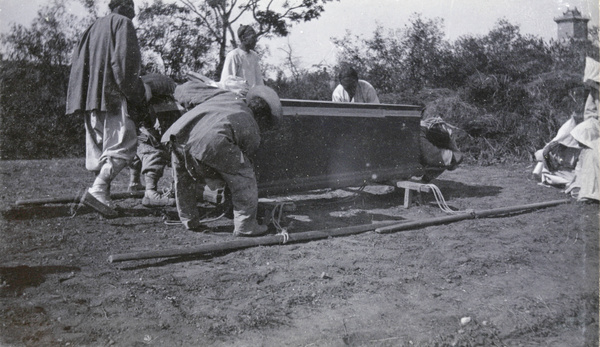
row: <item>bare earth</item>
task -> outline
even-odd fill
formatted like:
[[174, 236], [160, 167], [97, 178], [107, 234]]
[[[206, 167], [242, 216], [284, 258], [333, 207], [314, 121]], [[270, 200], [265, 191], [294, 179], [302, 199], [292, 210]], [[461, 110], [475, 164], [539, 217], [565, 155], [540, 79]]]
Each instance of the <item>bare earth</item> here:
[[[365, 233], [310, 242], [258, 247], [194, 257], [108, 263], [108, 255], [162, 249], [175, 249], [236, 240], [231, 234], [231, 221], [226, 219], [210, 224], [207, 232], [192, 232], [163, 224], [164, 212], [142, 208], [139, 199], [121, 200], [123, 217], [108, 220], [83, 207], [71, 218], [78, 204], [58, 204], [16, 208], [15, 200], [75, 195], [93, 181], [80, 159], [45, 161], [0, 161], [1, 204], [0, 307], [0, 345], [8, 346], [460, 346], [598, 346], [598, 205], [575, 202], [516, 215], [469, 220], [389, 234]], [[361, 193], [344, 190], [325, 190], [292, 197], [297, 203], [297, 211], [285, 213], [282, 223], [290, 233], [392, 220], [420, 220], [444, 215], [429, 195], [425, 204], [404, 209], [402, 190], [394, 191], [384, 186], [369, 186]], [[539, 186], [530, 176], [531, 163], [483, 167], [466, 165], [433, 181], [453, 208], [481, 210], [561, 199], [567, 197], [558, 189]], [[125, 191], [127, 175], [121, 173], [112, 191]]]

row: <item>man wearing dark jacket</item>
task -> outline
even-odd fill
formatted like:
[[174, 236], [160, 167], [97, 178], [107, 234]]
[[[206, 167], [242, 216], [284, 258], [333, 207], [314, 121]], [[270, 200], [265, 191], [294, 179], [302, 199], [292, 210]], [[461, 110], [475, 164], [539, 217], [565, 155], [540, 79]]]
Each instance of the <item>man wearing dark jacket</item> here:
[[74, 51], [66, 105], [66, 114], [78, 113], [84, 117], [86, 132], [86, 168], [96, 174], [95, 181], [81, 200], [109, 217], [117, 214], [113, 209], [114, 205], [110, 198], [110, 185], [115, 176], [132, 160], [136, 152], [137, 145], [136, 126], [131, 118], [133, 108], [143, 105], [151, 96], [151, 92], [143, 83], [139, 76], [141, 60], [140, 48], [132, 21], [135, 12], [133, 0], [110, 0], [109, 7], [112, 13], [99, 19], [86, 30]]

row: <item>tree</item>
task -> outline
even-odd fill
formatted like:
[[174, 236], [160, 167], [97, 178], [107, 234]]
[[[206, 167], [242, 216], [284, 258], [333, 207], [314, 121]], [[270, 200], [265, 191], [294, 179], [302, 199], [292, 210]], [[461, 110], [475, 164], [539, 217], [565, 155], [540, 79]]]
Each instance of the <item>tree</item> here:
[[37, 15], [29, 28], [19, 24], [12, 24], [9, 32], [2, 35], [0, 39], [3, 45], [3, 50], [7, 59], [53, 65], [69, 65], [72, 50], [78, 39], [80, 34], [89, 22], [85, 19], [79, 18], [67, 10], [68, 0], [56, 0], [51, 4], [43, 7], [38, 11]]
[[382, 27], [378, 26], [374, 32], [372, 37], [368, 39], [357, 37], [352, 38], [349, 31], [343, 39], [334, 39], [335, 44], [340, 47], [342, 52], [338, 58], [338, 63], [348, 62], [355, 66], [361, 75], [370, 80], [378, 90], [385, 92], [398, 92], [400, 88], [405, 92], [416, 93], [424, 87], [444, 87], [447, 80], [444, 76], [450, 68], [451, 52], [448, 43], [444, 41], [443, 20], [438, 18], [434, 19], [423, 19], [420, 14], [414, 14], [407, 25], [402, 28], [389, 30], [385, 33]]
[[488, 73], [506, 75], [515, 80], [525, 80], [540, 73], [548, 71], [552, 63], [546, 44], [542, 39], [529, 35], [521, 35], [519, 26], [510, 23], [504, 19], [500, 19], [495, 26], [482, 40], [487, 58], [488, 62], [487, 67]]
[[40, 9], [30, 27], [12, 24], [10, 32], [1, 36], [3, 59], [0, 70], [0, 158], [46, 158], [83, 153], [83, 128], [78, 117], [65, 117], [65, 101], [68, 82], [71, 53], [82, 31], [89, 23], [90, 17], [82, 19], [73, 15], [67, 10], [68, 0], [58, 0]]
[[405, 26], [403, 38], [401, 44], [406, 52], [406, 58], [403, 62], [402, 68], [406, 70], [406, 77], [410, 83], [412, 90], [417, 91], [425, 87], [440, 87], [440, 82], [444, 80], [443, 75], [443, 70], [447, 61], [444, 57], [449, 55], [449, 49], [444, 39], [444, 27], [443, 20], [439, 18], [431, 19], [424, 19], [418, 13], [410, 19], [410, 25]]
[[181, 79], [186, 69], [190, 69], [197, 72], [208, 66], [214, 66], [215, 59], [207, 58], [212, 45], [214, 43], [204, 26], [191, 19], [189, 8], [172, 3], [166, 4], [159, 0], [151, 4], [143, 7], [137, 17], [139, 24], [137, 30], [138, 38], [143, 51], [149, 51], [158, 53], [164, 62], [165, 68], [165, 74], [169, 75], [177, 80]]
[[[171, 33], [163, 32], [167, 30], [165, 25], [155, 25], [151, 21], [156, 17], [147, 17], [140, 15], [139, 21], [153, 33], [148, 33], [148, 37], [159, 37], [168, 42], [170, 46], [174, 48], [175, 42], [186, 44], [180, 40], [186, 36], [181, 33], [186, 28], [197, 28], [200, 34], [205, 36], [203, 43], [216, 45], [218, 53], [213, 76], [219, 76], [223, 66], [228, 46], [237, 47], [234, 25], [250, 14], [256, 23], [257, 36], [264, 36], [275, 35], [283, 37], [289, 35], [289, 28], [295, 23], [308, 21], [318, 18], [324, 10], [324, 5], [334, 0], [286, 0], [278, 5], [274, 0], [267, 1], [251, 0], [204, 0], [200, 1], [190, 0], [178, 0], [181, 5], [166, 5], [159, 0], [155, 0], [152, 5], [145, 4], [140, 12], [144, 12], [151, 7], [154, 13], [177, 13], [177, 21], [181, 21], [182, 28], [171, 28]], [[181, 64], [176, 59], [184, 59], [183, 54], [172, 56], [171, 65]], [[208, 55], [195, 52], [199, 55], [205, 57]], [[185, 61], [180, 65], [187, 65]]]

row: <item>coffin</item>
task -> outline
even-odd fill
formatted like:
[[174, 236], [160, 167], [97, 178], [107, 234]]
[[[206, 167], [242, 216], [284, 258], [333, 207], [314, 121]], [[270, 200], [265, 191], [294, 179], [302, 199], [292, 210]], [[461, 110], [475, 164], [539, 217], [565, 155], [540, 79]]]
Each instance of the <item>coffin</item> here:
[[259, 149], [253, 157], [260, 195], [284, 194], [315, 189], [357, 186], [372, 182], [383, 182], [393, 180], [404, 180], [423, 173], [423, 169], [419, 161], [419, 136], [422, 107], [406, 105], [338, 103], [331, 102], [282, 99], [283, 119], [278, 128], [262, 134], [262, 141]]

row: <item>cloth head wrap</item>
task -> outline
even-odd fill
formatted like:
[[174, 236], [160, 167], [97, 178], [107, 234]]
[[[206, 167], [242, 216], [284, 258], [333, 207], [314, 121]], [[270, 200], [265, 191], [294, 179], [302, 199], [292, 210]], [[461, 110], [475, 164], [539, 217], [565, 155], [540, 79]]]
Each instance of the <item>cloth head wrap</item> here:
[[110, 7], [108, 8], [112, 11], [116, 8], [122, 5], [125, 6], [127, 6], [134, 7], [134, 3], [133, 0], [111, 0], [108, 6]]
[[252, 26], [248, 25], [240, 25], [237, 32], [238, 36], [238, 38], [241, 38], [245, 34], [249, 32], [255, 33], [255, 32]]

